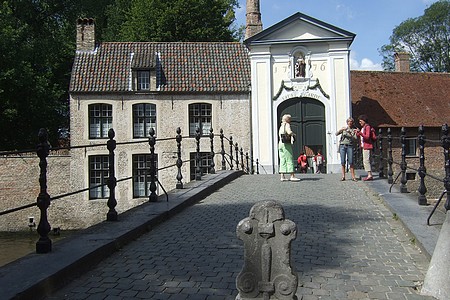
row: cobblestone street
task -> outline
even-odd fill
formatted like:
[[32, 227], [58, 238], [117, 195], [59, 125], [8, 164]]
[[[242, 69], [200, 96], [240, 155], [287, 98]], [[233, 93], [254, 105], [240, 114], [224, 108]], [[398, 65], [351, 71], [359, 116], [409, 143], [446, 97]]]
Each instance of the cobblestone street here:
[[426, 256], [415, 246], [414, 239], [406, 233], [401, 224], [364, 182], [340, 181], [338, 174], [324, 175], [304, 174], [301, 182], [280, 182], [277, 175], [242, 176], [198, 203], [188, 208], [103, 261], [91, 271], [73, 282], [48, 299], [234, 299], [237, 294], [235, 280], [243, 265], [243, 247], [235, 232], [236, 224], [248, 215], [250, 208], [258, 201], [271, 199], [279, 201], [284, 208], [286, 217], [297, 224], [299, 234], [292, 244], [292, 260], [299, 277], [298, 298], [306, 300], [321, 299], [434, 299], [421, 296], [417, 291], [423, 281], [429, 262]]

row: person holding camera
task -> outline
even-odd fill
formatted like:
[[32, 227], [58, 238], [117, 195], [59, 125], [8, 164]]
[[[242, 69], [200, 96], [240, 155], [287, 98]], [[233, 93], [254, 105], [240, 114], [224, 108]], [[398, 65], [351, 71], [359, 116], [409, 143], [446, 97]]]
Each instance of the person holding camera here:
[[357, 137], [357, 132], [354, 126], [354, 119], [350, 117], [346, 120], [347, 126], [342, 127], [341, 129], [336, 132], [336, 135], [341, 135], [339, 146], [339, 150], [341, 162], [341, 166], [342, 174], [341, 181], [345, 181], [346, 167], [346, 162], [349, 164], [350, 172], [352, 177], [352, 181], [357, 181], [355, 174], [353, 159], [354, 154], [354, 145], [356, 141]]

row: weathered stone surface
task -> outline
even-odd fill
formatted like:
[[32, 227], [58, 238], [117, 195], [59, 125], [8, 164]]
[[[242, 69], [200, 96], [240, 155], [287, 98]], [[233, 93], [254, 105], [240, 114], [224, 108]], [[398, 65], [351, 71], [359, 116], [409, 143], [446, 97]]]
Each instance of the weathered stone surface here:
[[297, 232], [296, 224], [289, 220], [285, 219], [284, 211], [281, 205], [274, 200], [260, 201], [252, 207], [250, 211], [249, 217], [245, 218], [238, 223], [236, 231], [238, 238], [244, 242], [244, 265], [242, 270], [236, 280], [236, 285], [239, 293], [236, 299], [297, 299], [296, 294], [298, 281], [298, 277], [291, 266], [291, 251], [290, 249], [291, 241], [296, 238]]

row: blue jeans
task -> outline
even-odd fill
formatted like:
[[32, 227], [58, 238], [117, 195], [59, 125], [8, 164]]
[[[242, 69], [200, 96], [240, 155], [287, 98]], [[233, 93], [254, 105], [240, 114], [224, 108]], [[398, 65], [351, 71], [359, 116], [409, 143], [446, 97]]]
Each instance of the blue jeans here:
[[346, 160], [347, 157], [348, 164], [351, 166], [353, 166], [353, 146], [351, 145], [345, 145], [341, 144], [339, 147], [339, 151], [341, 160], [341, 165], [344, 166], [345, 166]]

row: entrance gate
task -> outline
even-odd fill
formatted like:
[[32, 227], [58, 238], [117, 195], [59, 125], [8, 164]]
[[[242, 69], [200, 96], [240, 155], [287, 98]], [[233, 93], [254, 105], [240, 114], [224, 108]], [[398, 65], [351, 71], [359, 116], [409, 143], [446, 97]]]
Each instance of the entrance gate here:
[[[310, 156], [317, 153], [319, 149], [326, 158], [326, 143], [325, 120], [325, 107], [321, 102], [310, 98], [292, 98], [285, 101], [278, 106], [278, 119], [279, 121], [284, 114], [289, 114], [292, 116], [291, 123], [291, 127], [293, 131], [297, 135], [297, 139], [293, 146], [293, 153], [294, 165], [297, 165], [297, 158], [301, 152], [304, 152], [306, 147], [306, 154]], [[313, 150], [312, 154], [309, 150]]]

